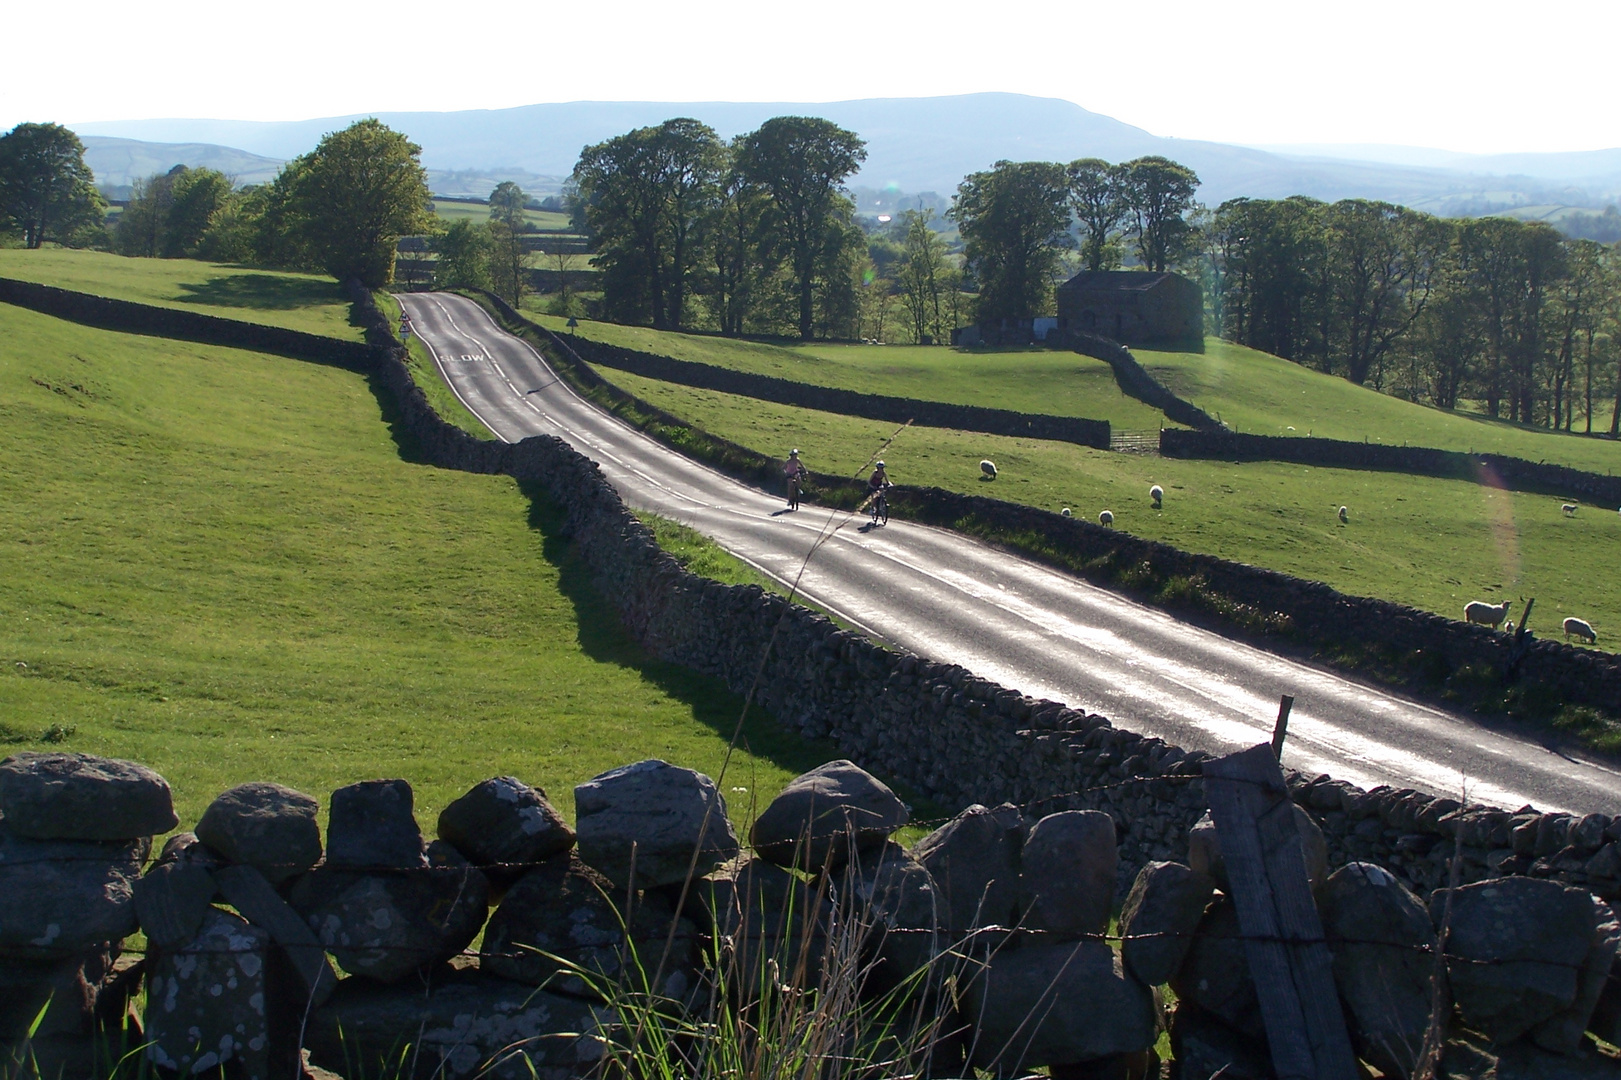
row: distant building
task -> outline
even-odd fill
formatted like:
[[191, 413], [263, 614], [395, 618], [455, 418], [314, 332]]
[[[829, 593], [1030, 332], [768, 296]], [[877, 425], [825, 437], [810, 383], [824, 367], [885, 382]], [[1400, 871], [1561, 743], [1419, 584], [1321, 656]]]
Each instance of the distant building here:
[[1203, 303], [1201, 287], [1176, 273], [1154, 273], [1138, 270], [1083, 271], [1057, 288], [1058, 328], [1062, 331], [1076, 331], [1098, 335], [1128, 345], [1201, 347], [1203, 339]]

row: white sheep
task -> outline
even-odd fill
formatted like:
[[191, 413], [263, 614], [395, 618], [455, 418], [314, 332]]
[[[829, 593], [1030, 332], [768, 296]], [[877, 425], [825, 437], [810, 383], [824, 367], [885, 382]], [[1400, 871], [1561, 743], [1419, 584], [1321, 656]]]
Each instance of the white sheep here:
[[1338, 519], [1343, 524], [1347, 524], [1349, 520], [1348, 509], [1345, 505], [1341, 505], [1338, 509]]
[[1099, 522], [1102, 526], [1111, 527], [1114, 520], [1114, 516], [1110, 510], [1104, 508], [1099, 515]]
[[1164, 493], [1162, 487], [1156, 484], [1151, 487], [1149, 492], [1151, 500], [1156, 508], [1160, 507], [1163, 500]]
[[1506, 618], [1513, 601], [1506, 600], [1499, 604], [1495, 605], [1482, 601], [1474, 601], [1467, 604], [1464, 610], [1466, 623], [1488, 625], [1496, 629]]
[[1588, 622], [1579, 618], [1568, 617], [1563, 620], [1562, 627], [1567, 640], [1573, 635], [1591, 644], [1596, 644], [1596, 633]]
[[980, 467], [982, 473], [986, 477], [993, 480], [997, 478], [997, 467], [991, 460], [981, 460]]
[[1566, 516], [1572, 516], [1576, 513], [1579, 504], [1571, 503], [1565, 503], [1560, 507]]
[[1072, 512], [1070, 508], [1066, 507], [1061, 509], [1061, 516], [1067, 519], [1072, 517]]
[[1504, 628], [1504, 632], [1509, 635], [1513, 635], [1515, 632], [1515, 623], [1512, 619], [1505, 621]]

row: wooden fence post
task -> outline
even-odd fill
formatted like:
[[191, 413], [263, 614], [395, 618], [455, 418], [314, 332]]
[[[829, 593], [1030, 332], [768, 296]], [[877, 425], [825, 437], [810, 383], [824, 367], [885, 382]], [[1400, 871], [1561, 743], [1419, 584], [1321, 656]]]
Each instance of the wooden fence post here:
[[1308, 880], [1304, 855], [1282, 771], [1269, 743], [1203, 763], [1206, 791], [1268, 1037], [1274, 1068], [1280, 1080], [1355, 1080], [1358, 1074], [1332, 972], [1332, 962]]

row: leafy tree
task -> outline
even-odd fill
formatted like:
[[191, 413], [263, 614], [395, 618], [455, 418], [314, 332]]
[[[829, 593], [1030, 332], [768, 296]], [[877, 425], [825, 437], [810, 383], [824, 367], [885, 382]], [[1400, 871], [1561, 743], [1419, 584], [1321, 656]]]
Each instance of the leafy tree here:
[[743, 137], [737, 147], [738, 168], [743, 177], [769, 195], [767, 222], [786, 256], [795, 281], [798, 301], [798, 334], [803, 341], [813, 337], [818, 270], [827, 267], [831, 255], [842, 250], [849, 240], [853, 206], [842, 193], [844, 182], [866, 158], [865, 143], [859, 136], [821, 118], [786, 116], [767, 120], [758, 130]]
[[48, 240], [69, 245], [83, 240], [100, 227], [107, 205], [95, 187], [93, 174], [83, 159], [84, 147], [75, 133], [57, 123], [22, 123], [0, 138], [0, 219], [22, 234], [26, 248], [37, 249]]
[[964, 242], [964, 259], [979, 283], [977, 317], [983, 321], [1035, 318], [1045, 314], [1051, 309], [1054, 281], [1060, 266], [1060, 251], [1069, 245], [1069, 184], [1064, 166], [1054, 163], [998, 161], [991, 171], [972, 173], [962, 181], [948, 215], [958, 222]]
[[932, 227], [933, 211], [907, 210], [900, 219], [904, 234], [904, 245], [901, 259], [897, 263], [897, 283], [905, 301], [915, 340], [921, 344], [928, 336], [938, 343], [942, 336], [942, 295], [947, 285], [946, 243]]
[[1192, 209], [1199, 181], [1193, 170], [1163, 157], [1147, 155], [1119, 166], [1120, 192], [1136, 242], [1139, 261], [1150, 271], [1162, 272], [1180, 257], [1188, 236], [1188, 224], [1184, 216]]
[[296, 270], [320, 269], [319, 258], [308, 238], [308, 230], [302, 215], [298, 194], [307, 168], [307, 157], [290, 160], [271, 183], [245, 193], [244, 215], [247, 219], [253, 260], [259, 265]]
[[1115, 233], [1127, 216], [1122, 170], [1100, 159], [1087, 158], [1074, 161], [1067, 168], [1071, 203], [1081, 231], [1081, 257], [1086, 270], [1093, 271], [1116, 268], [1120, 263], [1120, 253]]
[[767, 228], [768, 196], [733, 167], [718, 183], [705, 231], [708, 237], [709, 267], [706, 290], [710, 308], [723, 334], [736, 337], [743, 333], [781, 263]]
[[206, 235], [233, 200], [232, 182], [222, 173], [211, 169], [186, 169], [182, 171], [174, 178], [172, 203], [168, 210], [161, 254], [168, 258], [193, 257], [199, 253]]
[[1378, 374], [1394, 347], [1420, 317], [1432, 293], [1436, 270], [1447, 240], [1447, 230], [1436, 227], [1424, 216], [1387, 203], [1346, 199], [1323, 210], [1331, 277], [1332, 316], [1336, 329], [1335, 340], [1325, 342], [1335, 368], [1343, 370], [1347, 378], [1360, 386]]
[[432, 225], [426, 174], [420, 163], [420, 147], [372, 117], [325, 136], [313, 152], [295, 161], [292, 200], [297, 229], [322, 267], [341, 281], [357, 279], [368, 288], [379, 288], [391, 281], [396, 247], [400, 237], [424, 231]]
[[488, 288], [491, 282], [490, 266], [493, 247], [489, 226], [463, 218], [452, 222], [443, 234], [433, 239], [433, 250], [438, 254], [434, 266], [434, 287], [440, 289], [464, 288], [477, 289]]
[[504, 181], [496, 187], [489, 198], [488, 249], [487, 262], [494, 289], [516, 308], [520, 303], [524, 289], [526, 273], [532, 260], [523, 235], [531, 229], [524, 212], [529, 200], [519, 185], [511, 181]]
[[158, 257], [166, 243], [169, 213], [174, 200], [175, 182], [186, 172], [186, 166], [178, 165], [165, 174], [157, 174], [135, 182], [132, 186], [131, 196], [118, 218], [112, 234], [113, 249], [119, 254], [135, 257]]

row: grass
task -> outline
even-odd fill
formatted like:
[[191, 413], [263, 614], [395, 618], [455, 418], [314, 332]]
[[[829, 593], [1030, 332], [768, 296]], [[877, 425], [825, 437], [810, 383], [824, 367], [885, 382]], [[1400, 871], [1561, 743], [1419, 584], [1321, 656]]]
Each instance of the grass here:
[[[964, 350], [936, 346], [813, 344], [774, 344], [668, 332], [582, 320], [574, 332], [595, 340], [686, 360], [815, 384], [881, 394], [1038, 413], [1107, 419], [1120, 430], [1156, 430], [1167, 422], [1159, 412], [1121, 393], [1107, 364], [1089, 357], [1039, 348]], [[555, 331], [566, 332], [565, 319], [529, 313], [529, 317]]]
[[[413, 464], [390, 435], [390, 414], [363, 377], [342, 370], [244, 352], [99, 331], [0, 305], [0, 716], [26, 739], [60, 724], [67, 749], [141, 760], [169, 778], [184, 827], [224, 788], [252, 779], [283, 782], [324, 800], [333, 787], [387, 773], [415, 785], [418, 818], [430, 831], [439, 809], [481, 778], [509, 772], [547, 789], [567, 816], [572, 786], [604, 769], [649, 756], [715, 772], [741, 703], [716, 682], [650, 659], [628, 640], [558, 533], [553, 508], [531, 499], [509, 478], [470, 475]], [[727, 784], [735, 817], [772, 796], [790, 777], [836, 754], [788, 735], [756, 710]]]
[[340, 285], [331, 278], [319, 275], [269, 271], [194, 260], [131, 258], [101, 252], [48, 248], [38, 250], [0, 249], [0, 276], [137, 302], [288, 328], [338, 338], [360, 341], [363, 331], [349, 323], [349, 303]]
[[[1182, 548], [1246, 562], [1325, 582], [1347, 593], [1376, 596], [1459, 617], [1464, 603], [1477, 598], [1537, 596], [1533, 628], [1553, 637], [1560, 618], [1574, 613], [1594, 623], [1603, 646], [1610, 632], [1621, 632], [1621, 584], [1607, 570], [1621, 541], [1621, 514], [1586, 511], [1567, 519], [1554, 498], [1491, 490], [1460, 481], [1269, 463], [1236, 464], [1138, 457], [1058, 443], [913, 427], [885, 454], [895, 481], [986, 495], [1055, 510], [1067, 506], [1089, 520], [1108, 507], [1120, 529]], [[615, 384], [709, 431], [770, 454], [798, 445], [812, 470], [845, 475], [861, 465], [869, 448], [893, 431], [890, 425], [666, 384], [602, 368]], [[994, 459], [1001, 473], [994, 483], [979, 480], [978, 461]], [[1155, 482], [1167, 489], [1164, 510], [1153, 511], [1147, 491]], [[1341, 503], [1350, 507], [1351, 524], [1341, 526], [1335, 512]]]
[[1451, 412], [1401, 400], [1245, 347], [1209, 338], [1204, 354], [1134, 350], [1134, 355], [1160, 382], [1241, 432], [1270, 435], [1304, 436], [1493, 453], [1561, 464], [1601, 473], [1621, 473], [1621, 443], [1579, 435], [1566, 435], [1517, 425], [1466, 412]]
[[[453, 222], [459, 219], [466, 219], [484, 223], [490, 220], [488, 204], [434, 199], [434, 210], [437, 216], [447, 222]], [[553, 230], [567, 229], [571, 227], [569, 215], [561, 212], [527, 209], [523, 210], [525, 220], [540, 229]]]

